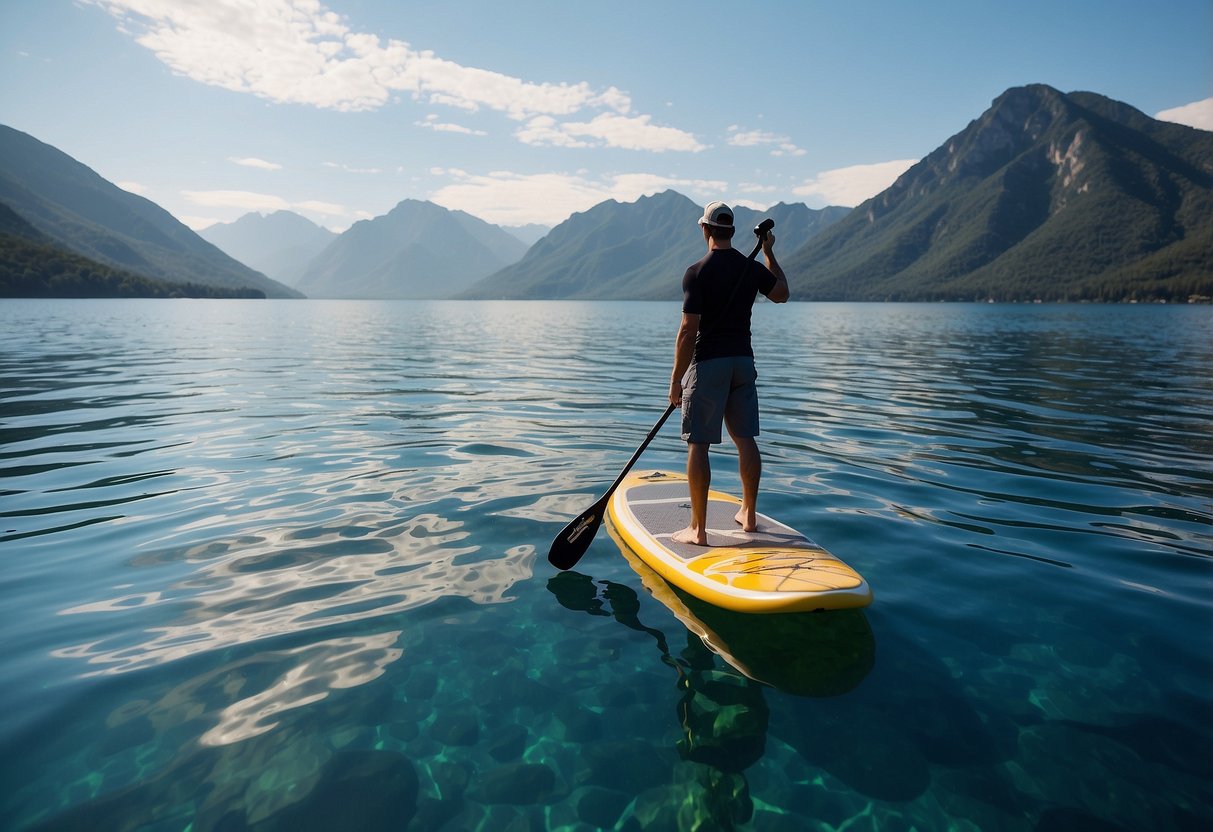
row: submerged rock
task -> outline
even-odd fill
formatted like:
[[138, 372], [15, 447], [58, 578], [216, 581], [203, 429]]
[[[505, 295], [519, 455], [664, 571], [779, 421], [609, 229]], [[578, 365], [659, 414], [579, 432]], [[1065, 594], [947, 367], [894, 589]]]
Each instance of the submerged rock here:
[[580, 706], [575, 700], [567, 699], [556, 706], [553, 712], [565, 727], [564, 735], [567, 740], [580, 743], [598, 739], [603, 733], [600, 716], [587, 708]]
[[324, 768], [315, 786], [307, 796], [252, 827], [255, 832], [302, 832], [341, 829], [375, 830], [400, 829], [408, 825], [416, 812], [419, 787], [418, 777], [412, 762], [398, 753], [384, 751], [352, 751], [336, 754]]
[[678, 707], [685, 737], [677, 743], [679, 752], [684, 759], [713, 766], [725, 772], [740, 772], [762, 758], [765, 748], [769, 714], [761, 689], [749, 679], [736, 674], [713, 670], [689, 672], [686, 678], [686, 691]]
[[576, 798], [576, 810], [578, 819], [593, 826], [603, 829], [613, 829], [624, 810], [631, 800], [630, 796], [623, 793], [596, 787], [589, 787]]
[[478, 715], [475, 708], [469, 702], [460, 702], [439, 710], [430, 729], [430, 738], [448, 746], [472, 746], [478, 741], [480, 728]]
[[585, 745], [582, 750], [581, 763], [587, 768], [578, 775], [578, 782], [602, 787], [626, 793], [636, 793], [653, 786], [670, 783], [671, 771], [665, 750], [643, 742], [606, 741]]
[[546, 802], [553, 794], [556, 780], [555, 772], [545, 764], [514, 763], [493, 769], [484, 774], [468, 793], [469, 798], [481, 803], [494, 804], [526, 805]]
[[673, 783], [646, 791], [637, 798], [631, 817], [625, 822], [624, 829], [636, 829], [642, 832], [664, 832], [671, 829], [680, 832], [732, 832], [752, 818], [754, 807], [744, 775], [725, 773], [715, 768], [691, 763], [678, 766]]
[[487, 743], [487, 750], [490, 756], [499, 763], [505, 763], [519, 758], [525, 750], [528, 737], [528, 731], [524, 726], [517, 724], [509, 724], [493, 732]]

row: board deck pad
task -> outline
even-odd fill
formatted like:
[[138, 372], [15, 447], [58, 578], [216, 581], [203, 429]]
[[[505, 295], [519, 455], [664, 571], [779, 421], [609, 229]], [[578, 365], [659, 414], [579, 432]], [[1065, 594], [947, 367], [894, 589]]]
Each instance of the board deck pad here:
[[[686, 527], [689, 519], [690, 506], [686, 481], [675, 482], [660, 482], [639, 486], [633, 490], [628, 502], [636, 520], [684, 561], [704, 555], [704, 547], [676, 542], [669, 537]], [[810, 541], [798, 532], [765, 516], [760, 516], [756, 532], [746, 534], [735, 520], [739, 506], [736, 502], [718, 499], [709, 499], [707, 513], [708, 547], [774, 547], [810, 545]]]
[[751, 612], [774, 612], [867, 606], [872, 593], [861, 575], [832, 554], [793, 528], [760, 514], [757, 529], [747, 534], [735, 520], [741, 502], [734, 496], [710, 491], [707, 514], [708, 547], [676, 542], [671, 536], [688, 525], [690, 508], [685, 474], [663, 472], [630, 475], [611, 498], [608, 515], [621, 540], [640, 558], [670, 582], [701, 599], [726, 608]]

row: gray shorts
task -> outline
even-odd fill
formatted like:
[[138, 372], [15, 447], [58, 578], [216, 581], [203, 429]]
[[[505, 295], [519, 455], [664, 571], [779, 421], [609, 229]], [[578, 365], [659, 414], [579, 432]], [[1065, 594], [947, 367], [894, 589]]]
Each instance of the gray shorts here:
[[741, 438], [751, 438], [759, 435], [759, 408], [756, 384], [757, 374], [753, 357], [738, 357], [712, 358], [703, 362], [693, 362], [682, 379], [682, 439], [693, 444], [719, 444], [722, 440], [722, 421], [726, 422], [732, 435]]

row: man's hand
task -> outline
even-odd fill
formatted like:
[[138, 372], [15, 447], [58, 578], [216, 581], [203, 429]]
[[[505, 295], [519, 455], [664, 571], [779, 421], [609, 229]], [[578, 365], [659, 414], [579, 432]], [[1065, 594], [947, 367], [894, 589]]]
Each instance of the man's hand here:
[[775, 235], [771, 232], [767, 232], [762, 241], [762, 247], [764, 255], [768, 255], [772, 252], [775, 241]]
[[670, 385], [669, 396], [669, 403], [673, 406], [680, 407], [682, 402], [682, 386], [680, 381], [676, 380], [672, 380]]

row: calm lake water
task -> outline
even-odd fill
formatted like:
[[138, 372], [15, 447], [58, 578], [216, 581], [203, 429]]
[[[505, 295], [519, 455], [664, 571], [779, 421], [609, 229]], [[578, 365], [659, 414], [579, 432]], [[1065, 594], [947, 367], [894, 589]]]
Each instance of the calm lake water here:
[[[864, 611], [769, 617], [728, 615], [678, 595], [634, 569], [604, 530], [574, 572], [555, 574], [545, 559], [553, 535], [606, 488], [662, 411], [679, 307], [660, 303], [28, 302], [2, 301], [0, 322], [0, 827], [9, 829], [292, 830], [1166, 830], [1211, 829], [1213, 807], [1213, 307], [763, 304], [754, 310], [766, 465], [761, 508], [813, 537], [866, 575], [876, 600]], [[671, 422], [637, 468], [681, 469], [685, 451]], [[716, 487], [736, 492], [735, 458], [726, 447], [713, 454]]]

